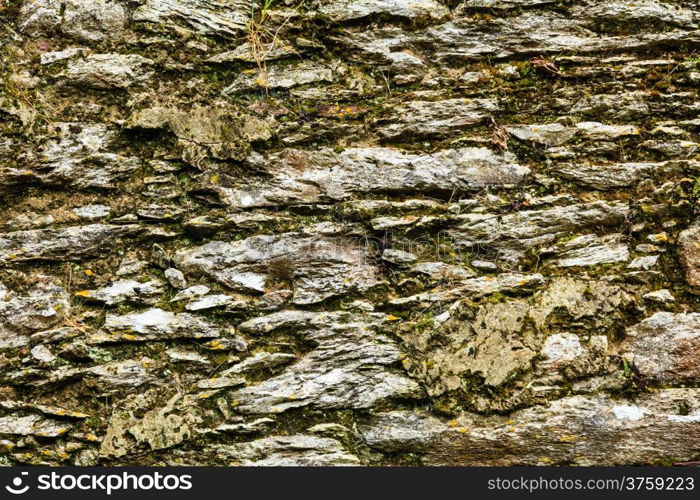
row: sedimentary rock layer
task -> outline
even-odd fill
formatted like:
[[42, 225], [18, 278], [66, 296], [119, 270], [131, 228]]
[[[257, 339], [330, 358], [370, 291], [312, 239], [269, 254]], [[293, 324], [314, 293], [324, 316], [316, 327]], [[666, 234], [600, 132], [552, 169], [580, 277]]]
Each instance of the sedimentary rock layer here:
[[698, 1], [410, 0], [9, 0], [0, 3], [0, 465], [631, 465], [700, 460], [700, 152]]

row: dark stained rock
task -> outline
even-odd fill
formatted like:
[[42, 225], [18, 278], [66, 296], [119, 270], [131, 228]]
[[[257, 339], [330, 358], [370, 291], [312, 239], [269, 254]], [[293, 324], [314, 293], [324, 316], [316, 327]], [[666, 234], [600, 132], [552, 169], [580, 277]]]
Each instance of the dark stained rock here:
[[697, 412], [684, 413], [685, 403], [697, 408], [699, 394], [697, 389], [665, 389], [653, 394], [642, 395], [632, 403], [605, 396], [574, 396], [561, 399], [548, 406], [524, 409], [507, 416], [484, 417], [465, 413], [446, 423], [424, 413], [394, 412], [377, 416], [374, 424], [364, 428], [361, 432], [369, 447], [386, 452], [411, 451], [421, 453], [424, 465], [486, 466], [595, 464], [614, 465], [649, 462], [661, 457], [683, 461], [694, 457], [697, 446]]

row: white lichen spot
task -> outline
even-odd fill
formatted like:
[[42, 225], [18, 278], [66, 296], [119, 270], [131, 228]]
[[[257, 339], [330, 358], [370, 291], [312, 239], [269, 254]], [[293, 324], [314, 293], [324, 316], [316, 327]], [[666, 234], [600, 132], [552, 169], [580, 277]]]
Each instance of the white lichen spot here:
[[627, 420], [636, 421], [641, 419], [646, 415], [643, 409], [637, 406], [627, 405], [615, 405], [612, 410], [615, 416], [620, 419]]

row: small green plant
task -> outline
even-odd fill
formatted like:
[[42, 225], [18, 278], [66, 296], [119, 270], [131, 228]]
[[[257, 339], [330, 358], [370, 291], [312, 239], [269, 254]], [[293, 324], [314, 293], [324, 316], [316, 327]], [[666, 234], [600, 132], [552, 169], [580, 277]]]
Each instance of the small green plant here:
[[276, 41], [277, 33], [272, 33], [266, 26], [269, 9], [276, 0], [264, 0], [262, 7], [257, 15], [255, 2], [251, 4], [251, 12], [247, 28], [247, 37], [251, 52], [262, 75], [266, 92], [267, 93], [269, 86], [269, 76], [266, 65], [267, 54], [272, 50]]
[[264, 0], [263, 9], [262, 7], [261, 15], [261, 19], [264, 20], [267, 14], [268, 10], [275, 0]]
[[700, 199], [700, 175], [699, 177], [695, 177], [693, 180], [693, 184], [692, 193], [693, 199], [697, 200]]
[[[277, 0], [263, 0], [262, 6], [257, 9], [254, 2], [251, 7], [251, 12], [246, 31], [246, 37], [249, 44], [252, 55], [261, 73], [260, 84], [264, 86], [266, 94], [269, 89], [269, 75], [266, 62], [269, 54], [275, 47], [278, 42], [279, 33], [289, 21], [293, 14], [290, 14], [280, 25], [273, 29], [270, 25], [270, 9]], [[294, 10], [299, 9], [298, 5]]]
[[622, 357], [623, 370], [623, 374], [625, 378], [629, 378], [631, 376], [632, 372], [631, 373], [631, 368], [627, 359], [623, 358]]
[[90, 349], [89, 354], [90, 358], [94, 361], [98, 363], [104, 363], [112, 361], [113, 359], [109, 351], [98, 347], [93, 347], [95, 348]]
[[67, 297], [66, 306], [62, 311], [62, 326], [73, 328], [81, 332], [87, 332], [88, 328], [82, 321], [80, 318], [84, 301], [80, 298], [85, 296], [81, 292], [73, 293], [73, 270], [70, 266], [66, 266], [66, 277], [64, 283]]
[[684, 60], [684, 62], [693, 63], [700, 63], [700, 54], [694, 51], [693, 52], [686, 56]]

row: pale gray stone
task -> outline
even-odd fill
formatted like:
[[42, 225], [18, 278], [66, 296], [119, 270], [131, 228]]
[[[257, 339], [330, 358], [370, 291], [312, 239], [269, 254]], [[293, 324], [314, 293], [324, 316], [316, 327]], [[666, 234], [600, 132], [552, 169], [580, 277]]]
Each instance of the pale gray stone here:
[[441, 137], [453, 134], [475, 124], [482, 122], [498, 109], [496, 101], [487, 99], [449, 99], [440, 101], [412, 101], [392, 108], [388, 115], [381, 117], [378, 121], [376, 127], [380, 136], [385, 139], [407, 139], [426, 136]]
[[[642, 394], [630, 402], [603, 395], [567, 397], [543, 406], [524, 409], [505, 416], [481, 416], [467, 413], [460, 415], [448, 425], [435, 417], [422, 412], [400, 411], [385, 413], [377, 416], [374, 424], [363, 427], [362, 434], [365, 441], [371, 448], [387, 452], [416, 451], [421, 453], [423, 465], [493, 466], [574, 464], [581, 465], [601, 464], [610, 465], [651, 462], [658, 456], [668, 456], [680, 461], [693, 459], [698, 438], [696, 429], [699, 416], [696, 409], [687, 414], [677, 402], [685, 401], [697, 409], [699, 393], [698, 389], [663, 389], [656, 393]], [[593, 422], [596, 432], [590, 431]], [[587, 453], [580, 453], [583, 445]]]
[[241, 74], [227, 87], [223, 91], [223, 95], [232, 95], [241, 92], [253, 90], [276, 89], [288, 89], [302, 85], [320, 83], [331, 83], [334, 79], [334, 72], [332, 67], [308, 61], [291, 66], [287, 65], [281, 66], [271, 65], [267, 72], [262, 72], [250, 74]]
[[118, 183], [129, 179], [133, 173], [142, 166], [141, 160], [133, 156], [125, 156], [110, 151], [112, 143], [117, 139], [118, 132], [104, 124], [92, 123], [61, 122], [53, 125], [54, 132], [46, 137], [36, 148], [36, 156], [31, 151], [23, 168], [9, 168], [0, 172], [0, 176], [9, 185], [24, 183], [38, 183], [54, 186], [71, 186], [81, 189], [95, 188], [108, 189], [115, 189]]
[[448, 232], [458, 245], [468, 247], [488, 247], [500, 250], [504, 258], [518, 258], [526, 250], [551, 243], [559, 236], [569, 232], [577, 232], [594, 227], [617, 226], [623, 222], [628, 211], [626, 204], [598, 201], [584, 204], [576, 204], [539, 210], [525, 210], [501, 216], [497, 214], [465, 214], [457, 217], [457, 225]]
[[100, 42], [108, 39], [112, 41], [118, 40], [124, 31], [127, 19], [127, 11], [119, 2], [107, 0], [32, 0], [23, 2], [19, 17], [19, 26], [22, 32], [35, 37], [52, 35], [59, 32], [70, 37], [87, 42]]
[[98, 89], [121, 89], [144, 83], [153, 75], [152, 67], [155, 61], [135, 54], [93, 54], [84, 58], [70, 61], [66, 71], [62, 76], [67, 83], [76, 86], [83, 86]]
[[617, 189], [632, 186], [645, 179], [671, 173], [680, 166], [669, 162], [633, 162], [629, 163], [601, 164], [558, 164], [552, 170], [563, 177], [583, 186], [604, 190]]
[[250, 16], [250, 5], [242, 0], [208, 0], [204, 2], [196, 0], [147, 0], [133, 12], [133, 21], [145, 25], [164, 25], [171, 29], [177, 29], [179, 23], [183, 23], [195, 32], [210, 36], [213, 35], [231, 38], [239, 36], [245, 29]]
[[[700, 286], [700, 224], [696, 222], [687, 229], [681, 232], [678, 238], [679, 258], [685, 272], [685, 279], [688, 284], [694, 287]], [[653, 242], [664, 242], [669, 240], [664, 232], [662, 237], [651, 238]]]
[[10, 416], [0, 417], [0, 434], [8, 435], [29, 436], [34, 436], [48, 438], [55, 438], [64, 435], [70, 430], [72, 426], [60, 421], [43, 418], [37, 415], [27, 415], [29, 416], [19, 417]]
[[185, 313], [174, 313], [157, 308], [153, 308], [142, 312], [130, 313], [124, 315], [108, 314], [102, 329], [88, 337], [88, 341], [93, 344], [97, 344], [114, 342], [160, 340], [178, 338], [215, 338], [221, 336], [221, 329], [216, 325], [198, 317]]
[[681, 382], [693, 380], [700, 376], [700, 364], [698, 360], [697, 353], [700, 346], [700, 314], [694, 313], [681, 313], [659, 312], [627, 330], [628, 337], [627, 348], [623, 355], [638, 371], [642, 376], [665, 382]]
[[83, 226], [74, 226], [63, 229], [49, 229], [22, 231], [0, 234], [0, 266], [10, 266], [15, 262], [22, 262], [42, 260], [48, 260], [69, 261], [98, 256], [110, 251], [124, 238], [135, 235], [139, 230], [137, 226], [125, 225], [92, 224]]
[[78, 217], [90, 220], [101, 219], [107, 217], [111, 214], [111, 210], [108, 206], [100, 204], [95, 204], [91, 205], [87, 205], [82, 207], [78, 207], [73, 209], [73, 213]]
[[212, 450], [219, 456], [225, 458], [229, 464], [233, 463], [243, 466], [303, 466], [360, 465], [359, 459], [354, 455], [346, 451], [338, 440], [327, 438], [299, 434], [288, 436], [272, 436], [250, 442], [228, 445], [219, 445]]
[[358, 245], [325, 237], [312, 237], [291, 233], [279, 235], [262, 235], [234, 242], [215, 241], [192, 249], [185, 249], [178, 252], [175, 257], [178, 267], [188, 273], [205, 275], [233, 289], [262, 294], [271, 283], [277, 281], [291, 281], [294, 285], [293, 302], [297, 304], [310, 304], [354, 290], [364, 291], [380, 283], [380, 278], [376, 269], [368, 259], [365, 249]]
[[328, 200], [345, 200], [356, 194], [386, 192], [400, 193], [411, 192], [431, 192], [440, 191], [451, 192], [457, 189], [473, 191], [489, 187], [509, 188], [524, 183], [530, 171], [527, 167], [520, 165], [513, 154], [498, 155], [486, 148], [447, 149], [433, 154], [411, 154], [388, 148], [349, 148], [340, 153], [325, 149], [314, 151], [289, 150], [266, 159], [255, 157], [250, 158], [251, 167], [259, 165], [270, 172], [271, 178], [260, 182], [241, 183], [240, 187], [228, 188], [214, 186], [226, 204], [236, 208], [247, 208], [283, 205]]
[[181, 290], [187, 288], [187, 282], [182, 272], [176, 269], [172, 268], [167, 268], [164, 272], [165, 277], [170, 285], [174, 288]]
[[0, 331], [0, 349], [8, 349], [25, 346], [29, 343], [31, 334], [37, 332], [49, 329], [61, 322], [68, 309], [69, 302], [66, 291], [61, 287], [46, 280], [29, 291], [26, 295], [14, 293], [0, 287]]
[[89, 300], [103, 303], [108, 306], [112, 306], [120, 303], [129, 302], [139, 304], [153, 304], [157, 302], [164, 291], [164, 283], [158, 280], [151, 280], [147, 282], [142, 282], [129, 279], [118, 280], [106, 287], [95, 290], [82, 290], [75, 293], [76, 296]]
[[413, 19], [422, 17], [439, 19], [449, 14], [449, 9], [436, 0], [321, 0], [319, 3], [318, 12], [336, 22], [354, 20], [382, 14], [394, 17]]
[[643, 299], [649, 302], [661, 304], [670, 304], [675, 302], [675, 298], [671, 292], [667, 289], [658, 290], [644, 294]]
[[627, 262], [630, 258], [628, 246], [623, 241], [623, 235], [619, 234], [611, 234], [603, 237], [599, 237], [595, 235], [586, 235], [580, 236], [561, 244], [556, 245], [552, 250], [558, 255], [554, 265], [560, 267], [568, 267], [591, 266], [607, 263]]
[[283, 311], [269, 316], [255, 319], [239, 326], [241, 331], [259, 334], [270, 335], [281, 329], [294, 332], [316, 348], [278, 375], [235, 392], [232, 396], [240, 401], [239, 411], [246, 413], [274, 413], [294, 408], [309, 407], [333, 409], [354, 409], [369, 408], [380, 401], [390, 398], [412, 398], [420, 394], [420, 388], [414, 381], [389, 367], [402, 359], [402, 355], [395, 342], [383, 332], [389, 321], [388, 317], [379, 313], [357, 314], [342, 312], [328, 312], [322, 313], [295, 311]]

